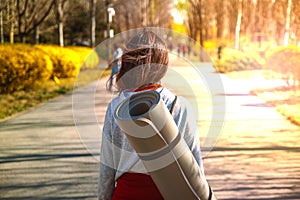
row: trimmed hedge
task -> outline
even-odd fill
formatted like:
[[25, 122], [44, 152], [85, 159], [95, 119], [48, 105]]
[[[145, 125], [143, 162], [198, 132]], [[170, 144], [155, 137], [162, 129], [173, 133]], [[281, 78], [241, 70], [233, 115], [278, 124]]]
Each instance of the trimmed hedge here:
[[296, 46], [289, 46], [285, 47], [280, 47], [276, 48], [267, 54], [266, 65], [265, 63], [265, 68], [279, 73], [282, 74], [282, 78], [286, 80], [287, 84], [291, 85], [295, 85], [296, 81], [300, 81], [300, 48]]
[[36, 81], [42, 81], [47, 80], [51, 77], [52, 73], [53, 65], [48, 55], [31, 46], [27, 45], [1, 45], [0, 48], [0, 93], [9, 93], [18, 90], [30, 89]]
[[214, 66], [217, 72], [224, 73], [235, 71], [250, 70], [257, 69], [261, 69], [262, 65], [260, 61], [259, 60], [261, 59], [253, 54], [251, 54], [234, 49], [227, 49], [227, 48], [222, 51], [222, 58], [219, 60], [215, 61]]
[[62, 47], [51, 45], [35, 45], [35, 46], [24, 44], [15, 44], [13, 45], [0, 45], [0, 93], [9, 93], [20, 90], [32, 89], [36, 82], [42, 82], [51, 78], [55, 80], [62, 78], [75, 77], [77, 74], [81, 67], [90, 69], [96, 67], [99, 62], [99, 57], [92, 49], [84, 47]]

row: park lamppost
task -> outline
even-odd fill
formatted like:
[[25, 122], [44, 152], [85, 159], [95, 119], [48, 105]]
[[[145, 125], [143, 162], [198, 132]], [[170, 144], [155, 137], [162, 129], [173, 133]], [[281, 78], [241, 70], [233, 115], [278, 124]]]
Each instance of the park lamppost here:
[[107, 10], [108, 14], [108, 18], [107, 29], [109, 35], [107, 36], [110, 38], [112, 38], [114, 35], [114, 30], [112, 29], [110, 29], [110, 25], [112, 22], [112, 18], [115, 14], [115, 12], [114, 8], [110, 7], [108, 7]]

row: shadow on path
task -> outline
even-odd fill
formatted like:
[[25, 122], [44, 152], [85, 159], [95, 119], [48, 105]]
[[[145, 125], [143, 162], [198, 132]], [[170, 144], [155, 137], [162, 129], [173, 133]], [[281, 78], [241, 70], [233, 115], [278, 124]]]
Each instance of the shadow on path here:
[[[103, 121], [107, 104], [112, 97], [106, 93], [104, 87], [95, 93], [96, 84], [92, 84], [77, 91], [79, 105], [75, 108], [84, 113], [96, 112], [97, 120], [82, 115], [76, 123], [77, 127], [87, 131], [86, 135], [79, 135], [75, 126], [72, 109], [72, 95], [66, 95], [48, 102], [32, 110], [0, 123], [0, 198], [4, 200], [13, 199], [17, 200], [36, 199], [54, 200], [59, 199], [96, 199], [97, 190], [99, 165], [97, 160], [99, 156], [100, 132], [98, 127]], [[226, 119], [222, 133], [215, 147], [204, 159], [204, 163], [206, 175], [219, 200], [240, 200], [244, 199], [271, 200], [300, 199], [300, 147], [299, 143], [300, 129], [286, 120], [271, 107], [257, 97], [250, 95], [246, 88], [251, 88], [227, 78], [222, 76], [225, 88], [224, 94], [217, 90], [214, 97], [223, 96], [226, 100]], [[201, 108], [209, 108], [201, 110], [201, 115], [205, 117], [199, 121], [201, 132], [209, 123], [209, 119], [205, 118], [210, 108], [206, 101], [201, 101]], [[91, 94], [95, 100], [96, 110], [90, 109], [89, 103], [81, 99]], [[203, 71], [211, 76], [218, 76], [208, 65]], [[95, 153], [91, 155], [85, 145], [89, 145]], [[187, 73], [186, 68], [178, 66], [176, 68]], [[202, 100], [203, 94], [198, 94], [197, 98]], [[88, 128], [97, 128], [90, 132]]]

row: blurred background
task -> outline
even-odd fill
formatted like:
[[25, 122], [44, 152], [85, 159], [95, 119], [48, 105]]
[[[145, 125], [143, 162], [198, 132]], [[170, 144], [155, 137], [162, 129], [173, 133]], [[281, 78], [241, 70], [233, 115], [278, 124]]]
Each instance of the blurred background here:
[[[204, 162], [207, 178], [219, 199], [275, 199], [300, 199], [300, 71], [300, 0], [100, 0], [0, 0], [0, 199], [96, 199], [99, 163], [93, 156], [99, 157], [99, 151], [93, 155], [85, 148], [87, 143], [96, 143], [98, 149], [100, 141], [91, 137], [91, 127], [96, 126], [95, 132], [99, 138], [101, 122], [104, 118], [107, 103], [117, 94], [106, 90], [105, 85], [111, 71], [110, 67], [113, 51], [113, 41], [123, 47], [133, 29], [145, 27], [157, 27], [164, 28], [162, 36], [167, 42], [170, 54], [170, 75], [165, 81], [174, 85], [179, 95], [185, 94], [192, 103], [200, 108], [198, 121], [200, 140], [211, 135], [203, 135], [206, 129], [212, 132], [218, 130], [211, 146], [210, 152], [205, 152]], [[74, 100], [79, 102], [78, 110], [83, 114], [79, 121], [74, 120]], [[87, 141], [76, 132], [75, 127], [81, 127], [87, 137]], [[200, 87], [198, 75], [202, 75], [209, 84]], [[102, 120], [91, 121], [86, 113], [95, 114]], [[196, 84], [181, 84], [178, 78], [182, 78]], [[216, 118], [210, 117], [212, 112]]]
[[259, 44], [268, 41], [273, 45], [277, 45], [298, 44], [300, 31], [299, 28], [299, 19], [300, 2], [295, 0], [229, 0], [225, 1], [211, 0], [136, 0], [128, 1], [106, 0], [2, 0], [0, 3], [0, 33], [1, 43], [7, 42], [12, 43], [29, 43], [33, 44], [42, 43], [58, 44], [62, 46], [74, 45], [93, 46], [100, 43], [110, 35], [119, 33], [128, 30], [145, 26], [155, 27], [156, 26], [170, 29], [187, 34], [196, 41], [199, 41], [202, 46], [206, 43], [216, 41], [221, 39], [223, 43], [231, 41], [236, 48], [240, 48], [240, 40], [244, 44], [251, 41]]
[[[228, 74], [232, 72], [248, 71], [238, 75], [233, 73], [234, 77], [253, 76], [258, 76], [249, 74], [249, 70], [259, 70], [260, 75], [267, 79], [280, 79], [285, 81], [288, 92], [280, 92], [280, 96], [284, 95], [293, 100], [285, 103], [293, 104], [292, 110], [299, 107], [295, 102], [298, 97], [298, 88], [300, 76], [300, 55], [299, 51], [300, 26], [300, 1], [296, 0], [162, 0], [134, 0], [128, 1], [114, 0], [0, 0], [0, 48], [1, 56], [0, 60], [1, 94], [5, 95], [20, 92], [19, 97], [3, 96], [1, 104], [5, 105], [0, 110], [0, 118], [4, 118], [12, 114], [23, 110], [35, 104], [32, 100], [32, 95], [27, 96], [29, 91], [40, 89], [38, 102], [70, 90], [79, 71], [86, 71], [82, 75], [87, 74], [86, 78], [95, 75], [94, 79], [101, 75], [93, 72], [94, 68], [101, 65], [104, 70], [111, 60], [113, 51], [112, 44], [107, 43], [105, 48], [94, 48], [99, 44], [121, 32], [143, 27], [159, 27], [171, 30], [165, 37], [171, 53], [184, 57], [196, 62], [205, 62], [212, 61], [217, 72]], [[285, 113], [295, 113], [285, 106], [281, 111]], [[183, 40], [180, 34], [188, 36], [191, 40]], [[52, 88], [50, 93], [44, 94], [46, 89]], [[17, 100], [17, 105], [12, 105], [12, 99]], [[298, 122], [298, 114], [292, 120]], [[21, 92], [28, 90], [26, 94]]]

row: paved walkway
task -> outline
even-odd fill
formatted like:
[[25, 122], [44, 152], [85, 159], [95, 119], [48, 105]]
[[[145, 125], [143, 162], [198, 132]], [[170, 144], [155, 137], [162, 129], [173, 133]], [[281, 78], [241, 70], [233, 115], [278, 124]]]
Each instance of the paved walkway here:
[[[300, 199], [300, 146], [299, 142], [300, 134], [300, 128], [292, 124], [257, 97], [249, 95], [249, 90], [253, 86], [253, 82], [238, 81], [221, 76], [224, 86], [223, 90], [212, 82], [207, 85], [198, 82], [197, 74], [190, 71], [185, 67], [177, 67], [171, 69], [165, 82], [179, 94], [187, 97], [199, 113], [198, 117], [201, 134], [202, 143], [205, 148], [214, 143], [206, 143], [209, 130], [222, 130], [212, 152], [204, 152], [204, 163], [207, 178], [219, 199]], [[72, 95], [65, 95], [14, 117], [0, 124], [0, 199], [96, 199], [98, 176], [98, 154], [100, 135], [106, 104], [113, 97], [103, 89], [103, 83], [95, 83], [77, 90], [73, 98], [74, 104], [72, 108]], [[211, 66], [201, 66], [201, 74], [211, 80], [215, 80], [218, 75], [212, 72]], [[224, 124], [222, 120], [224, 108], [227, 109]], [[216, 110], [221, 112], [215, 112], [210, 109], [213, 104]], [[91, 107], [90, 101], [94, 103], [97, 107]], [[179, 77], [188, 76], [188, 81]], [[199, 87], [191, 88], [190, 83]], [[217, 119], [212, 124], [211, 119]], [[75, 128], [74, 117], [77, 125]]]

